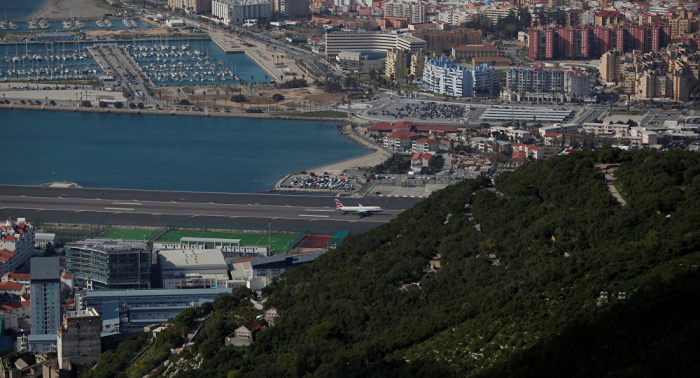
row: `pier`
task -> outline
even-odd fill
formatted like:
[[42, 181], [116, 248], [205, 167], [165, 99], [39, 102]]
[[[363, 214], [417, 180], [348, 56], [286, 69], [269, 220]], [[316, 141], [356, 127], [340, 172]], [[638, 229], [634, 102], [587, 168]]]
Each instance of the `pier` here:
[[265, 46], [256, 41], [252, 40], [245, 42], [254, 46], [246, 47], [239, 45], [235, 45], [232, 37], [224, 35], [220, 33], [209, 31], [209, 34], [213, 42], [226, 53], [245, 53], [247, 57], [251, 59], [271, 77], [277, 82], [281, 82], [281, 76], [284, 75], [294, 76], [290, 73], [286, 74], [272, 64], [272, 60], [264, 60], [250, 52], [254, 50], [263, 51], [267, 48]]
[[152, 81], [147, 77], [133, 58], [122, 49], [115, 44], [106, 44], [87, 48], [88, 51], [105, 75], [114, 77], [121, 81], [122, 85], [136, 102], [136, 98], [144, 102], [156, 102], [154, 98], [150, 95], [152, 87], [155, 87]]

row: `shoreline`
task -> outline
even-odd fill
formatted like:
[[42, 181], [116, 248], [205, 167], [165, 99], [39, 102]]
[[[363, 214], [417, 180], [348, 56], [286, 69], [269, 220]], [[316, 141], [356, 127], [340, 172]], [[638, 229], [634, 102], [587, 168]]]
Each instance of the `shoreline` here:
[[52, 111], [76, 112], [111, 113], [140, 114], [149, 115], [172, 116], [214, 117], [225, 118], [273, 119], [295, 120], [343, 122], [348, 123], [353, 122], [353, 118], [313, 117], [278, 115], [267, 113], [239, 113], [186, 111], [178, 110], [175, 111], [167, 109], [162, 110], [152, 109], [107, 108], [91, 107], [79, 107], [43, 105], [0, 104], [0, 109], [17, 110]]
[[366, 154], [353, 158], [346, 159], [338, 162], [329, 164], [308, 170], [306, 172], [313, 172], [317, 174], [322, 174], [323, 172], [336, 171], [342, 171], [360, 167], [373, 166], [380, 164], [391, 156], [380, 150], [373, 150], [375, 151], [370, 151]]

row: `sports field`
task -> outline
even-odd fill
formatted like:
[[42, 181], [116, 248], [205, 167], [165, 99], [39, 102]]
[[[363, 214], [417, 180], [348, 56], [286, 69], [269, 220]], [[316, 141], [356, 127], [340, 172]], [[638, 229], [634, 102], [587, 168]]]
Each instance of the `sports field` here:
[[[161, 236], [157, 241], [179, 242], [182, 237], [209, 238], [240, 239], [240, 244], [247, 246], [266, 246], [268, 243], [268, 234], [237, 233], [217, 232], [191, 231], [181, 231], [171, 230]], [[272, 234], [271, 239], [273, 247], [273, 253], [283, 253], [287, 251], [287, 244], [291, 241], [296, 238], [296, 234], [283, 235], [277, 234]]]
[[160, 231], [155, 229], [131, 229], [115, 228], [111, 228], [103, 234], [100, 238], [107, 239], [115, 239], [138, 240], [144, 240], [148, 241], [155, 237]]

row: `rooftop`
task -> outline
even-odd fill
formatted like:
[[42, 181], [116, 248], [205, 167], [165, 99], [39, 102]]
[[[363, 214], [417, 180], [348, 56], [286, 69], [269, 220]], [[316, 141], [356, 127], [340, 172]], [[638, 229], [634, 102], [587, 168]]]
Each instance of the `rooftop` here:
[[109, 239], [88, 239], [84, 240], [73, 242], [66, 245], [66, 247], [87, 248], [108, 252], [145, 251], [149, 249], [148, 245], [145, 241], [137, 240]]
[[120, 299], [138, 297], [148, 297], [153, 298], [179, 296], [196, 296], [213, 295], [215, 296], [222, 293], [231, 293], [231, 288], [208, 288], [206, 289], [151, 289], [129, 290], [88, 290], [84, 292], [87, 299], [94, 298], [111, 298]]
[[30, 274], [31, 280], [60, 280], [60, 257], [35, 257], [31, 259], [30, 268]]
[[456, 46], [452, 48], [457, 51], [474, 50], [498, 50], [497, 46], [489, 45], [459, 45], [461, 46]]
[[159, 252], [158, 260], [161, 265], [161, 269], [165, 270], [170, 269], [176, 269], [181, 267], [196, 266], [214, 266], [219, 265], [225, 267], [227, 266], [226, 262], [220, 249], [216, 248], [211, 249], [199, 249], [195, 250], [191, 249], [186, 249], [166, 250]]

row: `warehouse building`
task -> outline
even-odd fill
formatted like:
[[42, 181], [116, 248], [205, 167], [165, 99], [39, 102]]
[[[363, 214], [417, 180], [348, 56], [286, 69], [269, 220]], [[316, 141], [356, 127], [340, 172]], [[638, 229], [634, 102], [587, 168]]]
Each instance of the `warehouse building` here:
[[197, 250], [189, 249], [182, 249], [180, 250], [169, 250], [161, 251], [158, 255], [158, 262], [160, 269], [163, 287], [167, 289], [202, 288], [207, 288], [226, 287], [229, 280], [228, 266], [220, 249], [203, 249]]
[[94, 307], [101, 315], [107, 307], [102, 307], [111, 303], [118, 302], [119, 318], [119, 330], [122, 332], [143, 327], [148, 325], [161, 323], [175, 317], [184, 309], [201, 305], [206, 302], [212, 302], [220, 294], [232, 292], [230, 288], [209, 288], [207, 289], [183, 289], [179, 290], [159, 289], [129, 290], [94, 290], [86, 291], [83, 300], [83, 306]]

